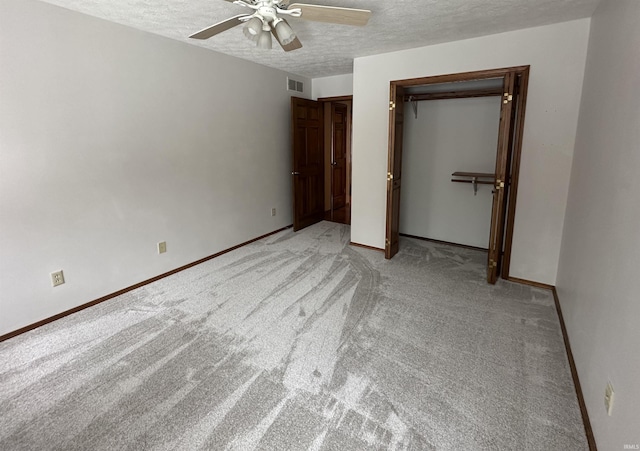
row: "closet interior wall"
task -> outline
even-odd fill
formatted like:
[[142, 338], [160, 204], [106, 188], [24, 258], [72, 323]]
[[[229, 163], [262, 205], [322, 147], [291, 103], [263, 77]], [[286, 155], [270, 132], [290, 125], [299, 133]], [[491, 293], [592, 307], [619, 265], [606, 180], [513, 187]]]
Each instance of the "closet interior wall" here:
[[[406, 102], [404, 110], [404, 139], [402, 165], [403, 186], [400, 211], [400, 233], [486, 249], [488, 245], [490, 230], [493, 186], [489, 184], [478, 184], [476, 192], [470, 183], [453, 183], [451, 174], [455, 172], [493, 173], [495, 168], [501, 98], [497, 96], [411, 101]], [[457, 83], [459, 90], [465, 90], [464, 83]]]

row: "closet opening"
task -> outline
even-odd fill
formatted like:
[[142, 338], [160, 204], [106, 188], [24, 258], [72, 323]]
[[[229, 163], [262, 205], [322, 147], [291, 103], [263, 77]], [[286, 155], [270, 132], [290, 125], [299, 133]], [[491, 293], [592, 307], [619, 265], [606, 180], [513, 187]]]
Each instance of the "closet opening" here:
[[399, 234], [487, 250], [487, 281], [495, 283], [499, 275], [508, 279], [510, 262], [526, 101], [529, 66], [516, 67], [394, 81], [390, 82], [388, 171], [387, 176], [387, 209], [385, 257], [392, 258], [398, 250]]

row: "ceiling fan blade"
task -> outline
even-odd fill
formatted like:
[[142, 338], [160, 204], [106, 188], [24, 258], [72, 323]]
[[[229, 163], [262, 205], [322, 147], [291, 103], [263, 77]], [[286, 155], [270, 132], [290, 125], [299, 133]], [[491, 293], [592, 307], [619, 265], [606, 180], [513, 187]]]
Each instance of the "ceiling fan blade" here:
[[[287, 6], [290, 2], [290, 0], [281, 0], [277, 2], [279, 7], [283, 8]], [[232, 3], [236, 1], [237, 0], [225, 0]], [[247, 1], [252, 4], [251, 0], [244, 0]]]
[[[284, 45], [281, 41], [274, 28], [273, 29], [273, 26], [271, 30], [273, 35], [278, 42], [284, 50], [286, 52], [292, 51], [297, 49], [302, 48], [302, 44], [300, 41], [296, 36], [294, 40], [288, 44]], [[283, 21], [289, 25], [287, 21], [283, 19]]]
[[297, 9], [301, 9], [301, 18], [307, 20], [339, 24], [362, 26], [366, 25], [371, 15], [371, 11], [367, 10], [347, 8], [322, 6], [297, 3], [293, 3], [288, 6], [287, 10]]
[[243, 14], [231, 18], [213, 25], [198, 32], [188, 37], [195, 39], [200, 39], [202, 40], [210, 38], [215, 35], [225, 31], [244, 22], [239, 19], [249, 16], [248, 14]]
[[283, 45], [283, 49], [287, 52], [299, 49], [303, 47], [303, 46], [300, 40], [296, 37], [292, 42], [286, 45]]

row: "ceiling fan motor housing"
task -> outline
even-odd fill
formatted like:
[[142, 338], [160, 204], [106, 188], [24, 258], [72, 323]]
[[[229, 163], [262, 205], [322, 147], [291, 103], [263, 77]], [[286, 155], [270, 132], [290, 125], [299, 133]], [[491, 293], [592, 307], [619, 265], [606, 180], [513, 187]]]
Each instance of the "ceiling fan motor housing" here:
[[263, 18], [265, 22], [269, 22], [269, 23], [273, 21], [277, 18], [277, 13], [276, 9], [270, 6], [262, 5], [261, 5], [257, 11], [258, 14]]

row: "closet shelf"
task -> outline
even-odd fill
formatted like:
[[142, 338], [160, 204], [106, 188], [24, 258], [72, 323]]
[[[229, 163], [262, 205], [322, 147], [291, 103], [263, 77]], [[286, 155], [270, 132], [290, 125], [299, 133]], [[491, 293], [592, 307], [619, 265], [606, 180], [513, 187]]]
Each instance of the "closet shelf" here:
[[[466, 172], [456, 172], [452, 173], [453, 178], [454, 177], [481, 178], [489, 178], [493, 180], [495, 180], [495, 174], [491, 173], [486, 173]], [[455, 180], [458, 181], [462, 181], [471, 182], [471, 180]]]
[[474, 195], [478, 194], [477, 193], [477, 184], [488, 184], [492, 185], [495, 184], [495, 174], [487, 173], [463, 172], [454, 172], [451, 177], [459, 177], [450, 179], [452, 182], [467, 183], [472, 183], [474, 191]]

